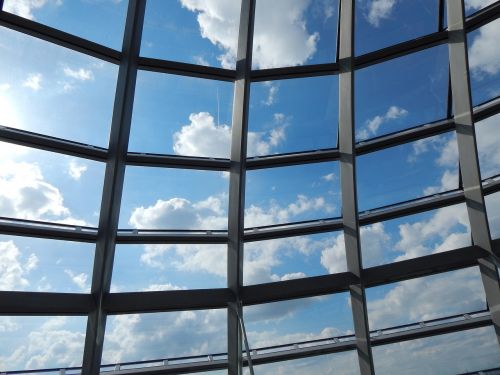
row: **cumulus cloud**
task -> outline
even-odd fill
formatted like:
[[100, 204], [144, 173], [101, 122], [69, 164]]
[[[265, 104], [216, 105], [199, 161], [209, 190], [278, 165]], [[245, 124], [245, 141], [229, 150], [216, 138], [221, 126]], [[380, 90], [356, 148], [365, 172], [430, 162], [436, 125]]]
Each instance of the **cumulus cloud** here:
[[379, 27], [382, 20], [387, 19], [390, 17], [393, 10], [398, 0], [374, 0], [369, 2], [368, 8], [368, 12], [365, 16], [370, 24], [375, 27]]
[[40, 73], [31, 73], [33, 74], [29, 74], [27, 78], [22, 82], [23, 87], [26, 87], [31, 89], [34, 91], [39, 91], [41, 88], [42, 74]]
[[[41, 8], [49, 2], [48, 0], [6, 0], [3, 6], [3, 10], [31, 20], [35, 18], [33, 14], [33, 11]], [[52, 1], [56, 4], [60, 4], [63, 0]]]
[[69, 276], [71, 280], [81, 291], [86, 293], [90, 292], [90, 286], [87, 282], [88, 278], [88, 274], [82, 272], [82, 273], [77, 274], [73, 272], [73, 271], [69, 269], [65, 269], [64, 272]]
[[79, 81], [83, 81], [94, 80], [94, 76], [93, 72], [89, 69], [80, 68], [78, 69], [73, 69], [69, 67], [65, 67], [63, 71], [64, 71], [64, 73], [67, 77], [72, 78]]
[[279, 85], [277, 83], [273, 83], [267, 80], [264, 84], [268, 90], [268, 93], [266, 99], [261, 102], [266, 106], [270, 106], [274, 104], [276, 102], [279, 89]]
[[[307, 24], [305, 18], [305, 12], [310, 4], [310, 0], [296, 0], [292, 2], [285, 0], [276, 0], [265, 4], [265, 7], [256, 6], [255, 29], [253, 41], [253, 62], [255, 66], [262, 68], [271, 68], [279, 66], [289, 66], [302, 65], [314, 55], [319, 37], [319, 33], [315, 32], [311, 33], [307, 30]], [[240, 8], [240, 3], [230, 0], [181, 0], [181, 4], [189, 10], [196, 13], [201, 35], [219, 48], [222, 52], [218, 59], [224, 68], [234, 68], [236, 55]]]
[[364, 127], [356, 134], [357, 138], [363, 140], [376, 135], [381, 125], [392, 120], [395, 120], [404, 117], [408, 114], [408, 110], [395, 106], [391, 106], [384, 115], [378, 115], [373, 118], [366, 121]]
[[474, 37], [469, 47], [469, 63], [471, 71], [475, 78], [477, 79], [498, 74], [500, 71], [500, 59], [498, 56], [497, 49], [498, 41], [500, 38], [500, 20], [496, 20], [485, 25], [478, 30], [478, 34]]
[[31, 285], [26, 277], [30, 271], [36, 268], [38, 263], [38, 259], [35, 254], [31, 254], [26, 260], [22, 260], [22, 255], [20, 251], [13, 241], [4, 241], [0, 243], [0, 290], [22, 290]]
[[498, 0], [465, 0], [465, 5], [466, 9], [477, 10], [485, 7], [497, 1]]
[[81, 177], [87, 170], [87, 166], [84, 164], [80, 164], [75, 160], [71, 160], [68, 166], [68, 173], [72, 179], [76, 180], [74, 181], [79, 181]]
[[[229, 158], [231, 143], [231, 127], [223, 124], [219, 125], [215, 124], [213, 116], [207, 112], [191, 113], [189, 117], [190, 124], [182, 127], [180, 131], [173, 134], [173, 149], [176, 154], [184, 155], [212, 157]], [[279, 115], [273, 119], [276, 126], [267, 133], [248, 132], [248, 149], [247, 153], [249, 156], [270, 154], [285, 138], [286, 118]]]

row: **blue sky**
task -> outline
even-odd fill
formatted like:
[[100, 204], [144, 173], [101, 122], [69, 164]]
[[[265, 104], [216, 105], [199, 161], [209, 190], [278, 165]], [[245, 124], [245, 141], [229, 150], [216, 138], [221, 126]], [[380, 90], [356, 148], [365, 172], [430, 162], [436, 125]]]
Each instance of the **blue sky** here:
[[[117, 66], [0, 27], [0, 124], [107, 148], [117, 74]], [[139, 71], [128, 151], [227, 158], [230, 150], [233, 83]], [[4, 143], [0, 149], [0, 216], [97, 227], [105, 164]], [[355, 76], [356, 138], [360, 141], [441, 119], [447, 112], [448, 53], [446, 44], [359, 70]], [[248, 143], [248, 157], [337, 147], [338, 77], [326, 76], [254, 83], [251, 87]], [[220, 172], [127, 166], [119, 224], [120, 228], [174, 229], [227, 229], [228, 175]], [[228, 0], [148, 0], [140, 55], [232, 69], [234, 65], [239, 14], [239, 2]], [[365, 210], [454, 189], [458, 186], [458, 155], [454, 131], [359, 157], [357, 173], [359, 208]], [[338, 3], [334, 0], [257, 1], [253, 69], [334, 62], [335, 58]], [[103, 359], [104, 363], [226, 351], [226, 312], [222, 310], [116, 316], [108, 319]], [[339, 169], [337, 161], [247, 172], [245, 227], [341, 216]], [[118, 245], [111, 288], [114, 292], [222, 287], [226, 285], [226, 247], [222, 245]], [[485, 308], [479, 271], [476, 267], [366, 290], [370, 325], [375, 329]], [[94, 245], [0, 235], [0, 289], [88, 293], [91, 280]], [[470, 245], [470, 228], [465, 206], [461, 204], [362, 227], [361, 244], [365, 268]], [[250, 344], [256, 347], [353, 333], [348, 293], [248, 307], [244, 310]], [[0, 317], [0, 370], [77, 365], [81, 364], [86, 317]], [[499, 365], [499, 352], [491, 326], [461, 333], [374, 348], [375, 368], [381, 373], [453, 373]], [[346, 271], [343, 233], [339, 232], [245, 243], [244, 284], [248, 285]], [[3, 9], [119, 50], [127, 6], [125, 0], [5, 0]], [[437, 31], [437, 0], [356, 0], [356, 55]], [[500, 58], [495, 47], [500, 35], [499, 19], [468, 34], [473, 102], [475, 106], [499, 95]], [[354, 352], [257, 367], [260, 374], [300, 374], [306, 366], [313, 373], [359, 373]], [[500, 114], [476, 124], [482, 177], [489, 178], [500, 173]], [[500, 238], [500, 193], [486, 197], [492, 235]], [[493, 1], [489, 0], [465, 0], [468, 15]], [[431, 367], [422, 371], [424, 357]], [[457, 350], [465, 355], [457, 361]]]

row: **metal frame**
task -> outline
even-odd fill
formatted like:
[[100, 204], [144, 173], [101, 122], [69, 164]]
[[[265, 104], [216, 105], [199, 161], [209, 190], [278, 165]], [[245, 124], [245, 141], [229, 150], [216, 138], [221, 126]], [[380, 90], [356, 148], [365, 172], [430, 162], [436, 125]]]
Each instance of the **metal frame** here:
[[[218, 359], [146, 369], [116, 370], [120, 374], [183, 373], [227, 368], [230, 374], [240, 374], [247, 361], [242, 352], [242, 306], [345, 292], [351, 292], [356, 339], [344, 343], [334, 342], [322, 347], [301, 348], [268, 354], [250, 354], [254, 364], [258, 364], [357, 349], [362, 374], [374, 374], [370, 346], [380, 345], [493, 324], [500, 340], [500, 292], [497, 269], [500, 253], [500, 239], [491, 242], [483, 196], [500, 191], [500, 176], [481, 181], [474, 132], [474, 123], [500, 112], [500, 97], [472, 108], [468, 75], [466, 34], [500, 17], [500, 0], [465, 19], [462, 1], [447, 0], [449, 29], [443, 29], [444, 0], [438, 2], [438, 28], [434, 33], [360, 56], [353, 56], [353, 0], [339, 0], [340, 14], [338, 27], [337, 62], [313, 65], [251, 71], [251, 61], [255, 0], [243, 0], [238, 41], [237, 69], [232, 70], [140, 57], [139, 52], [146, 0], [130, 0], [122, 51], [117, 51], [33, 21], [0, 11], [0, 25], [49, 42], [119, 65], [119, 71], [110, 138], [108, 149], [26, 131], [0, 126], [0, 140], [33, 148], [75, 156], [106, 163], [106, 170], [99, 228], [91, 228], [6, 218], [0, 218], [0, 233], [5, 234], [97, 243], [91, 294], [19, 292], [0, 292], [0, 315], [74, 315], [89, 316], [82, 373], [95, 375], [106, 368], [100, 364], [107, 315], [219, 308], [228, 308], [228, 359]], [[231, 159], [206, 158], [127, 152], [136, 76], [139, 70], [235, 82]], [[448, 44], [450, 53], [450, 98], [458, 114], [432, 123], [356, 143], [353, 138], [353, 76], [356, 70], [442, 44]], [[339, 75], [339, 148], [246, 158], [249, 88], [252, 82], [318, 76]], [[227, 231], [121, 230], [117, 228], [125, 165], [166, 168], [181, 168], [230, 172], [230, 193]], [[463, 187], [452, 191], [399, 203], [364, 212], [358, 212], [356, 194], [355, 157], [451, 131], [457, 132]], [[368, 329], [364, 288], [371, 287], [479, 265], [490, 311], [482, 317], [379, 336]], [[338, 160], [340, 164], [343, 206], [343, 217], [244, 229], [243, 220], [246, 170], [278, 167]], [[116, 243], [211, 243], [228, 244], [228, 288], [137, 293], [109, 293], [115, 247]], [[375, 267], [362, 268], [359, 241], [359, 226], [464, 202], [468, 208], [474, 245], [441, 253]], [[247, 242], [345, 229], [348, 272], [266, 284], [246, 286], [242, 284], [243, 243]]]

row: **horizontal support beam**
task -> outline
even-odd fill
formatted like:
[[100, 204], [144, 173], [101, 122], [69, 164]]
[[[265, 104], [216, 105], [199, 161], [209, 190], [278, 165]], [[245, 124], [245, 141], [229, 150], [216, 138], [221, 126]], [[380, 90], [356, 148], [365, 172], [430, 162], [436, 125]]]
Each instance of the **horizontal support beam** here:
[[228, 159], [183, 156], [158, 154], [129, 152], [127, 155], [126, 160], [127, 165], [151, 167], [183, 168], [188, 169], [206, 170], [225, 171], [229, 170], [230, 163]]
[[0, 125], [0, 140], [11, 143], [43, 150], [99, 161], [105, 161], [107, 157], [107, 149], [90, 145], [49, 136], [23, 130], [8, 127]]
[[224, 244], [228, 243], [227, 231], [218, 231], [212, 232], [208, 231], [204, 232], [192, 231], [179, 232], [171, 231], [139, 231], [119, 230], [117, 235], [116, 242], [118, 244]]
[[97, 228], [91, 228], [66, 225], [52, 224], [51, 223], [12, 219], [8, 221], [0, 221], [0, 234], [42, 238], [83, 242], [95, 242], [97, 238]]
[[338, 74], [339, 68], [337, 63], [326, 63], [324, 64], [304, 65], [298, 66], [274, 68], [267, 69], [253, 70], [251, 73], [251, 78], [252, 82], [260, 82], [264, 81], [288, 79], [296, 78], [313, 77]]
[[14, 291], [0, 291], [0, 315], [87, 315], [94, 307], [94, 302], [90, 294], [65, 293], [28, 292]]
[[0, 11], [0, 25], [23, 33], [58, 45], [82, 53], [119, 65], [121, 58], [121, 53], [115, 50], [90, 41], [48, 26], [36, 22], [4, 11]]
[[177, 290], [145, 292], [111, 293], [106, 296], [103, 306], [106, 313], [111, 315], [116, 314], [147, 313], [156, 312], [177, 311], [203, 309], [211, 309], [226, 308], [229, 301], [234, 303], [235, 299], [228, 288], [221, 288], [219, 289]]
[[139, 70], [143, 70], [155, 72], [164, 73], [208, 79], [226, 81], [234, 81], [236, 78], [236, 72], [233, 70], [219, 68], [186, 63], [174, 61], [163, 60], [146, 57], [139, 57], [138, 62]]
[[247, 170], [264, 169], [264, 168], [279, 167], [295, 165], [300, 165], [310, 163], [315, 163], [333, 161], [337, 161], [340, 156], [338, 149], [328, 149], [326, 150], [318, 150], [286, 154], [272, 155], [247, 158], [246, 164], [247, 166]]
[[470, 32], [486, 24], [495, 20], [500, 17], [500, 2], [496, 2], [476, 12], [466, 19], [465, 26], [466, 31]]

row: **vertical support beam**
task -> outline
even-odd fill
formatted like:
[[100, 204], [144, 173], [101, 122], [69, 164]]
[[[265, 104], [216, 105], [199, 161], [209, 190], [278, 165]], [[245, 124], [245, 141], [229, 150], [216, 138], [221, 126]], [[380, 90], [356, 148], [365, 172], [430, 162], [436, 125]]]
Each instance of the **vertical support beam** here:
[[242, 308], [238, 302], [241, 288], [243, 283], [243, 245], [246, 165], [247, 139], [250, 80], [253, 30], [255, 9], [255, 0], [242, 0], [240, 18], [236, 67], [236, 77], [234, 91], [230, 164], [228, 224], [228, 250], [227, 279], [228, 287], [234, 294], [235, 302], [228, 305], [228, 375], [240, 375], [242, 371], [242, 335], [238, 316], [242, 316]]
[[348, 271], [357, 276], [357, 283], [349, 286], [357, 350], [361, 375], [374, 375], [374, 368], [371, 347], [366, 302], [365, 290], [362, 278], [362, 262], [360, 244], [356, 181], [356, 172], [354, 124], [354, 0], [341, 0], [340, 25], [339, 76], [339, 140], [342, 205], [342, 215], [347, 263]]
[[90, 313], [88, 318], [82, 368], [82, 375], [99, 375], [102, 354], [106, 319], [106, 314], [103, 309], [103, 302], [105, 295], [109, 293], [111, 281], [116, 238], [125, 171], [125, 162], [129, 139], [139, 54], [145, 10], [146, 0], [129, 0], [122, 50], [122, 59], [120, 64], [117, 82], [110, 135], [108, 159], [106, 165], [98, 233], [92, 279], [91, 293], [95, 303], [95, 310]]
[[499, 344], [500, 344], [500, 285], [497, 270], [493, 260], [494, 256], [484, 197], [482, 189], [478, 153], [473, 119], [467, 47], [467, 38], [465, 30], [464, 0], [447, 0], [447, 8], [449, 39], [449, 50], [451, 85], [459, 155], [460, 169], [463, 187], [474, 244], [482, 248], [492, 255], [488, 258], [482, 258], [478, 260], [480, 270], [487, 301]]

